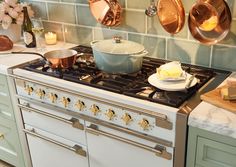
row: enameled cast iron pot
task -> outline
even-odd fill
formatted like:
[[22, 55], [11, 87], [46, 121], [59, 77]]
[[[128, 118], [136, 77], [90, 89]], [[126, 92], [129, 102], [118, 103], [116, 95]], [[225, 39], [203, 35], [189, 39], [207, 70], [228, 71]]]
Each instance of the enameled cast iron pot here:
[[135, 42], [124, 40], [119, 39], [121, 38], [113, 38], [113, 39], [94, 41], [91, 42], [91, 46], [93, 50], [93, 53], [96, 65], [99, 69], [108, 73], [115, 74], [126, 74], [138, 72], [141, 69], [142, 65], [143, 57], [149, 53], [145, 50], [144, 46]]

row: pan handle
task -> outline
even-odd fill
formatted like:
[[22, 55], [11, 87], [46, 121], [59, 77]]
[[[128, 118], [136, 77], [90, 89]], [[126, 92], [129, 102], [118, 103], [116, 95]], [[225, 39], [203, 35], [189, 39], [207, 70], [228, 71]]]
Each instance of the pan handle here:
[[50, 66], [53, 64], [45, 58], [42, 54], [34, 52], [11, 52], [11, 54], [32, 54], [37, 55], [43, 58], [47, 65], [48, 64]]

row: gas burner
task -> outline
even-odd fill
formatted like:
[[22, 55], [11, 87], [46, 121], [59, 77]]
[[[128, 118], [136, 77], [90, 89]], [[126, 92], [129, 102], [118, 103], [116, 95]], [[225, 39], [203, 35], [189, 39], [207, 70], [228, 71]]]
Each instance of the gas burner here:
[[46, 65], [44, 61], [38, 61], [25, 66], [22, 68], [32, 71], [46, 75], [63, 79], [69, 81], [77, 83], [83, 84], [101, 89], [142, 99], [175, 107], [179, 107], [182, 103], [192, 96], [200, 88], [215, 75], [214, 71], [210, 69], [192, 65], [182, 64], [182, 69], [191, 74], [194, 74], [199, 81], [195, 86], [191, 88], [184, 92], [179, 91], [177, 92], [173, 92], [161, 90], [152, 86], [148, 82], [148, 77], [154, 73], [156, 73], [156, 68], [169, 61], [154, 58], [146, 57], [143, 58], [143, 62], [142, 69], [136, 73], [130, 74], [109, 74], [102, 71], [97, 68], [93, 58], [92, 51], [91, 47], [82, 46], [80, 45], [71, 49], [77, 50], [79, 54], [78, 58], [76, 62], [72, 68], [66, 69], [52, 69]]

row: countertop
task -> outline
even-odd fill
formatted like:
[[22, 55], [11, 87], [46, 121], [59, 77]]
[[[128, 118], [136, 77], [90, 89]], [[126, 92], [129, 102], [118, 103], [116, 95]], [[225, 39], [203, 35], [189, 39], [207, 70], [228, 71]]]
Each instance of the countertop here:
[[[203, 101], [191, 112], [189, 117], [188, 124], [189, 125], [195, 127], [212, 132], [231, 137], [236, 139], [236, 113], [231, 112], [227, 110], [220, 108], [208, 103]], [[236, 72], [235, 72], [229, 77], [236, 80]], [[222, 86], [224, 83], [223, 81]]]
[[23, 54], [11, 54], [12, 51], [20, 51], [25, 52], [23, 51], [31, 52], [35, 52], [43, 54], [51, 50], [60, 49], [65, 49], [70, 48], [75, 46], [75, 44], [66, 43], [62, 42], [57, 42], [57, 44], [55, 45], [46, 45], [43, 51], [37, 51], [36, 48], [26, 48], [23, 43], [22, 41], [19, 42], [14, 44], [14, 45], [13, 49], [8, 51], [0, 52], [0, 74], [4, 74], [7, 75], [7, 70], [8, 68], [16, 66], [26, 62], [34, 60], [40, 58], [39, 56], [35, 55], [31, 54], [33, 55], [27, 54], [28, 55], [21, 53]]

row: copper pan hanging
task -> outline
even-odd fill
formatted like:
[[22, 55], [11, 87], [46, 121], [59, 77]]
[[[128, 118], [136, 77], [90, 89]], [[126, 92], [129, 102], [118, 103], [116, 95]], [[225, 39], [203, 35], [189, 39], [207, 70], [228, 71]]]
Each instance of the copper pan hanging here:
[[116, 26], [120, 24], [121, 22], [121, 17], [122, 9], [120, 3], [116, 0], [89, 0], [89, 2], [90, 10], [92, 14], [97, 21], [98, 22], [103, 25], [108, 26]]
[[185, 13], [183, 5], [181, 1], [182, 0], [159, 0], [157, 4], [157, 13], [161, 24], [166, 31], [171, 34], [175, 34], [179, 32], [183, 28], [185, 21]]
[[207, 45], [215, 44], [220, 41], [224, 39], [228, 33], [229, 32], [232, 19], [231, 13], [229, 8], [227, 4], [224, 0], [198, 0], [193, 6], [190, 11], [189, 14], [188, 23], [189, 29], [193, 37], [197, 40], [204, 44], [209, 44]]

